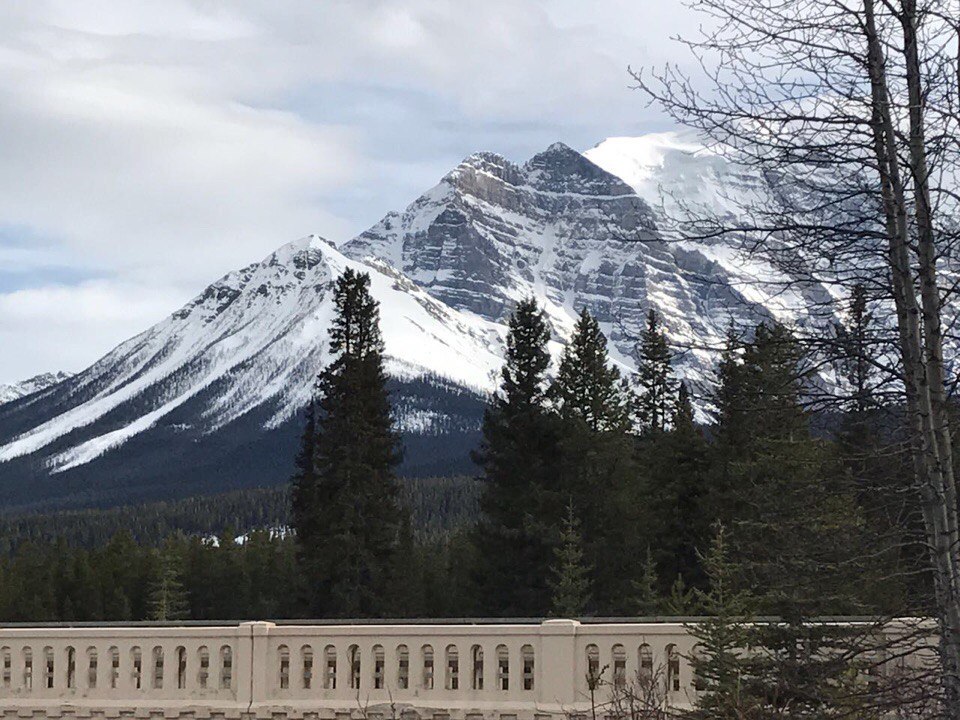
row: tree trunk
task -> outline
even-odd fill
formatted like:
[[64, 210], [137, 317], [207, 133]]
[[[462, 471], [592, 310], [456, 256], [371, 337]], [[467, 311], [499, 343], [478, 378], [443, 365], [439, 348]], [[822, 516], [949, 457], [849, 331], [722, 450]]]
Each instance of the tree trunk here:
[[902, 0], [900, 18], [904, 33], [904, 58], [906, 63], [910, 109], [910, 168], [915, 194], [914, 210], [918, 245], [918, 271], [921, 299], [919, 304], [910, 262], [906, 196], [897, 154], [895, 129], [890, 110], [883, 47], [877, 35], [873, 0], [864, 0], [873, 112], [874, 149], [880, 177], [888, 240], [888, 256], [897, 315], [912, 455], [934, 573], [940, 635], [941, 674], [946, 717], [960, 719], [960, 568], [958, 564], [957, 502], [943, 365], [939, 291], [936, 276], [936, 249], [926, 165], [921, 83], [917, 44], [915, 0]]
[[960, 717], [960, 569], [958, 557], [957, 492], [955, 483], [943, 360], [940, 296], [936, 268], [936, 245], [926, 153], [923, 92], [919, 57], [916, 0], [901, 0], [900, 20], [904, 37], [903, 53], [905, 62], [909, 107], [909, 157], [913, 183], [919, 266], [920, 288], [923, 313], [924, 349], [926, 356], [927, 385], [931, 400], [932, 442], [927, 443], [928, 462], [932, 464], [939, 485], [933, 489], [942, 515], [938, 513], [941, 537], [936, 538], [935, 552], [943, 555], [938, 558], [937, 567], [942, 598], [941, 640], [947, 705], [955, 717]]

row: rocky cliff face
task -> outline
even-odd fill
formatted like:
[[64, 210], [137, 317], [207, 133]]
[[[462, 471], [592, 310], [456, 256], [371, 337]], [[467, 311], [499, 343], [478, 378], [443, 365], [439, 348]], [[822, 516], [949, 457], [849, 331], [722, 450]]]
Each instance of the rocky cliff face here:
[[604, 257], [611, 236], [620, 236], [632, 243], [648, 245], [658, 237], [650, 209], [622, 182], [559, 142], [520, 167], [497, 155], [486, 153], [471, 156], [442, 180], [440, 184], [413, 203], [401, 214], [392, 214], [343, 248], [352, 257], [374, 255], [394, 264], [434, 296], [459, 309], [466, 310], [492, 320], [502, 320], [519, 297], [529, 294], [539, 295], [554, 309], [585, 301], [607, 316], [611, 311], [602, 300], [614, 296], [628, 303], [636, 296], [636, 265]]

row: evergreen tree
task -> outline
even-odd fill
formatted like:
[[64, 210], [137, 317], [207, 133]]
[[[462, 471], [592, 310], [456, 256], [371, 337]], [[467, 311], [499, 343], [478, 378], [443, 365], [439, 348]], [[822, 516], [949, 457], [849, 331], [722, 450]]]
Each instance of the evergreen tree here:
[[640, 390], [637, 408], [638, 421], [642, 433], [653, 433], [666, 431], [670, 417], [671, 401], [673, 396], [671, 372], [671, 356], [668, 342], [656, 312], [651, 308], [637, 348], [637, 376]]
[[156, 621], [167, 621], [185, 619], [189, 617], [189, 605], [187, 595], [183, 585], [180, 565], [181, 560], [171, 542], [158, 554], [155, 575], [148, 593], [148, 619]]
[[317, 424], [316, 419], [316, 397], [311, 397], [305, 413], [305, 424], [301, 437], [299, 450], [295, 460], [295, 470], [291, 481], [290, 496], [291, 524], [301, 541], [301, 546], [314, 545], [319, 541], [321, 529], [314, 524], [319, 520], [317, 510], [318, 500], [317, 496], [318, 488], [316, 465]]
[[480, 498], [481, 516], [473, 535], [477, 565], [475, 569], [476, 596], [481, 597], [482, 611], [493, 615], [536, 616], [546, 614], [550, 606], [550, 589], [547, 582], [553, 544], [550, 532], [560, 518], [562, 504], [557, 488], [557, 442], [556, 423], [546, 410], [547, 370], [550, 360], [547, 345], [550, 335], [544, 316], [534, 299], [519, 302], [510, 319], [505, 364], [502, 370], [500, 391], [492, 397], [484, 415], [482, 445], [474, 457], [482, 469], [483, 490]]
[[705, 618], [687, 626], [697, 643], [697, 652], [690, 657], [693, 670], [699, 684], [695, 710], [688, 717], [706, 720], [748, 720], [765, 717], [762, 711], [763, 704], [754, 694], [756, 689], [751, 677], [751, 623], [753, 619], [753, 600], [749, 592], [736, 589], [736, 567], [731, 558], [723, 525], [718, 524], [709, 549], [702, 559], [709, 586], [708, 591], [697, 591], [696, 596]]
[[635, 614], [639, 616], [656, 616], [664, 605], [659, 588], [659, 582], [656, 564], [651, 551], [648, 546], [643, 564], [641, 574], [633, 583], [635, 602]]
[[[399, 502], [399, 488], [394, 471], [400, 459], [398, 435], [393, 428], [383, 360], [383, 341], [380, 333], [378, 303], [369, 295], [370, 276], [348, 268], [336, 281], [333, 296], [336, 312], [329, 334], [334, 359], [318, 378], [316, 408], [309, 415], [294, 480], [293, 515], [312, 611], [321, 616], [376, 616], [388, 613], [390, 601], [388, 589], [392, 586], [404, 517]], [[315, 424], [315, 433], [309, 437], [309, 424]]]
[[648, 543], [655, 550], [654, 557], [660, 578], [681, 577], [687, 587], [703, 587], [705, 579], [696, 550], [708, 544], [711, 515], [703, 500], [707, 493], [710, 473], [709, 447], [703, 432], [694, 421], [694, 414], [686, 384], [680, 382], [672, 411], [670, 426], [666, 431], [640, 436], [637, 445], [637, 453], [646, 472], [643, 494], [644, 517], [642, 527]]
[[148, 553], [136, 543], [130, 531], [124, 530], [113, 535], [99, 553], [96, 573], [102, 590], [105, 620], [120, 620], [143, 619], [147, 614], [146, 594], [143, 589], [150, 587], [152, 579], [151, 574], [153, 568], [144, 563], [144, 558]]
[[847, 324], [837, 323], [834, 326], [836, 356], [840, 376], [848, 384], [850, 393], [847, 410], [855, 416], [864, 416], [879, 405], [876, 393], [878, 381], [876, 372], [872, 362], [874, 351], [879, 341], [875, 327], [874, 317], [865, 288], [861, 283], [853, 287], [847, 309]]
[[590, 584], [589, 573], [590, 569], [585, 563], [579, 524], [572, 501], [568, 503], [559, 536], [559, 543], [554, 551], [555, 557], [552, 573], [551, 587], [553, 591], [552, 604], [552, 614], [557, 617], [578, 618], [584, 615], [590, 599], [589, 588]]
[[[862, 533], [862, 521], [850, 486], [830, 472], [830, 448], [810, 434], [808, 415], [802, 404], [807, 371], [800, 347], [783, 325], [757, 327], [754, 341], [745, 346], [741, 362], [734, 375], [738, 377], [735, 397], [723, 420], [729, 425], [718, 429], [718, 446], [732, 482], [726, 490], [728, 502], [719, 503], [731, 517], [721, 519], [731, 527], [733, 545], [750, 577], [752, 586], [770, 588], [767, 597], [774, 612], [778, 610], [774, 595], [779, 593], [791, 606], [807, 598], [811, 606], [832, 614], [854, 611], [861, 605], [850, 594], [849, 575], [842, 569], [849, 567]], [[738, 446], [729, 447], [730, 437], [738, 437]]]
[[745, 401], [745, 391], [742, 386], [744, 373], [741, 361], [741, 353], [743, 344], [732, 326], [727, 333], [724, 346], [721, 352], [716, 373], [716, 383], [712, 399], [716, 408], [713, 432], [717, 440], [715, 446], [720, 452], [721, 463], [731, 459], [721, 455], [726, 451], [735, 452], [735, 448], [746, 446], [750, 440], [750, 432], [745, 428], [748, 408], [741, 406]]
[[837, 680], [850, 672], [853, 661], [848, 630], [816, 621], [817, 617], [862, 613], [871, 589], [864, 581], [866, 577], [862, 519], [850, 487], [830, 469], [830, 455], [823, 441], [812, 437], [803, 401], [806, 368], [800, 347], [785, 327], [760, 325], [752, 342], [745, 344], [739, 362], [731, 357], [725, 376], [731, 384], [719, 390], [725, 402], [720, 417], [725, 426], [717, 427], [717, 462], [722, 465], [726, 483], [712, 499], [730, 530], [730, 551], [740, 588], [757, 588], [758, 611], [780, 618], [779, 622], [757, 625], [750, 644], [764, 649], [750, 668], [763, 698], [785, 717], [809, 717], [824, 713], [836, 696]]
[[[608, 614], [623, 614], [632, 610], [632, 584], [639, 570], [633, 560], [643, 548], [638, 531], [640, 507], [640, 470], [637, 465], [632, 438], [628, 435], [629, 419], [627, 393], [617, 370], [610, 365], [606, 339], [595, 319], [585, 309], [581, 314], [573, 336], [564, 351], [557, 378], [548, 393], [554, 403], [558, 425], [559, 487], [577, 508], [582, 530], [585, 564], [591, 568], [592, 594], [598, 611]], [[550, 515], [544, 517], [545, 531], [549, 532], [548, 520], [554, 516], [553, 528], [560, 524], [554, 497], [550, 498]]]
[[835, 324], [834, 349], [838, 375], [849, 392], [839, 407], [843, 414], [835, 434], [837, 453], [838, 472], [847, 479], [863, 512], [875, 559], [872, 565], [875, 575], [886, 578], [874, 584], [878, 591], [873, 598], [875, 607], [890, 613], [902, 613], [905, 607], [921, 608], [931, 585], [927, 550], [924, 544], [922, 515], [915, 491], [902, 480], [910, 475], [907, 447], [897, 442], [892, 431], [899, 423], [884, 403], [877, 357], [883, 344], [866, 290], [861, 284], [852, 289], [844, 324]]
[[57, 600], [51, 570], [53, 563], [48, 549], [43, 546], [26, 540], [19, 545], [15, 554], [5, 563], [0, 585], [0, 600], [2, 600], [3, 618], [10, 621], [44, 621], [57, 619]]
[[392, 617], [414, 617], [423, 616], [426, 603], [425, 589], [428, 584], [427, 577], [430, 570], [428, 558], [423, 547], [415, 541], [408, 513], [404, 513], [402, 520], [403, 524], [399, 534], [399, 545], [396, 562], [396, 570], [392, 576], [392, 585], [389, 589], [389, 603], [385, 605]]
[[550, 395], [562, 419], [580, 419], [592, 432], [613, 431], [624, 431], [628, 423], [627, 403], [619, 371], [609, 363], [606, 338], [595, 319], [585, 307], [581, 312], [570, 342], [564, 349], [556, 379], [550, 389]]
[[546, 373], [550, 360], [547, 344], [551, 336], [543, 313], [534, 298], [519, 302], [510, 319], [507, 340], [506, 363], [501, 372], [501, 387], [502, 395], [497, 398], [496, 406], [514, 412], [539, 414], [542, 410], [547, 386]]
[[666, 601], [666, 606], [670, 614], [680, 616], [691, 614], [696, 605], [696, 598], [694, 589], [687, 586], [682, 576], [678, 575], [671, 586], [669, 595]]

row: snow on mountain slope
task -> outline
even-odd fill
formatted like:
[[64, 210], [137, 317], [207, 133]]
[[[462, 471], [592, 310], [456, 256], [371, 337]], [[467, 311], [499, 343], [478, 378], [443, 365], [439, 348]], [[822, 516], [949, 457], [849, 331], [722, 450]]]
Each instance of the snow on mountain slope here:
[[[204, 402], [194, 421], [202, 432], [212, 433], [261, 405], [271, 407], [265, 428], [277, 426], [305, 405], [315, 375], [327, 360], [327, 330], [332, 312], [331, 283], [348, 266], [371, 274], [373, 295], [379, 300], [390, 374], [411, 379], [432, 372], [468, 389], [489, 390], [500, 361], [499, 347], [504, 329], [484, 319], [451, 309], [383, 263], [348, 259], [315, 235], [281, 247], [262, 262], [227, 275], [166, 320], [126, 342], [69, 382], [77, 400], [57, 409], [46, 420], [0, 445], [0, 462], [43, 451], [69, 435], [82, 439], [45, 456], [45, 464], [56, 473], [83, 465], [159, 423], [178, 408], [216, 383], [217, 391]], [[133, 415], [122, 412], [132, 404], [138, 407]], [[125, 417], [109, 422], [117, 412]]]
[[664, 233], [663, 195], [672, 194], [712, 212], [730, 212], [726, 192], [766, 192], [761, 180], [730, 167], [724, 160], [670, 133], [636, 138], [613, 138], [583, 155], [558, 142], [520, 166], [492, 153], [473, 154], [402, 213], [391, 213], [378, 224], [341, 248], [352, 257], [375, 255], [401, 269], [435, 298], [490, 320], [502, 323], [516, 299], [533, 294], [544, 304], [559, 339], [567, 337], [581, 307], [587, 307], [600, 320], [611, 339], [615, 358], [628, 365], [649, 308], [657, 310], [674, 345], [681, 350], [676, 363], [679, 374], [696, 383], [709, 384], [717, 352], [731, 323], [751, 325], [771, 316], [803, 323], [806, 308], [825, 297], [826, 289], [814, 287], [784, 292], [782, 288], [765, 288], [757, 280], [777, 280], [774, 270], [755, 261], [747, 262], [724, 243], [676, 242]]
[[10, 402], [46, 389], [71, 377], [73, 373], [62, 371], [43, 373], [22, 381], [10, 384], [0, 384], [0, 404]]
[[[687, 218], [713, 218], [734, 227], [746, 208], [766, 206], [775, 193], [784, 191], [773, 179], [766, 177], [756, 169], [733, 163], [715, 149], [705, 147], [691, 131], [608, 138], [583, 154], [594, 163], [622, 179], [652, 207], [659, 226], [666, 229]], [[695, 252], [722, 268], [725, 282], [739, 291], [751, 302], [764, 307], [779, 320], [790, 323], [808, 323], [810, 309], [830, 297], [831, 288], [797, 283], [757, 257], [748, 255], [730, 242], [718, 239], [712, 241], [674, 240], [673, 244], [682, 251]]]
[[714, 217], [728, 221], [741, 215], [745, 203], [760, 202], [772, 192], [769, 183], [756, 169], [736, 165], [714, 149], [705, 147], [691, 131], [679, 132], [674, 131], [633, 137], [611, 137], [584, 152], [584, 157], [625, 182], [651, 206], [661, 225], [666, 224], [667, 218], [676, 219], [693, 214]]
[[[585, 157], [623, 180], [651, 206], [659, 226], [665, 230], [688, 218], [713, 218], [734, 226], [746, 207], [764, 205], [778, 189], [756, 169], [735, 164], [715, 150], [704, 146], [692, 132], [653, 133], [637, 137], [610, 137], [584, 153]], [[792, 323], [805, 321], [811, 307], [827, 298], [828, 288], [805, 286], [801, 289], [770, 265], [741, 251], [728, 242], [718, 239], [713, 241], [674, 240], [673, 245], [683, 251], [696, 253], [722, 268], [725, 283], [739, 291], [751, 303], [765, 307], [779, 320]]]

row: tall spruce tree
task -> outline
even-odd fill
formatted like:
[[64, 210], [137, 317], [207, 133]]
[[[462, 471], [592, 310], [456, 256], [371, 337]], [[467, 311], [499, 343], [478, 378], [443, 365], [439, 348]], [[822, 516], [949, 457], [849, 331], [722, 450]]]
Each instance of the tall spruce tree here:
[[705, 618], [687, 627], [696, 642], [698, 651], [691, 656], [693, 671], [700, 685], [695, 709], [685, 716], [694, 720], [759, 720], [770, 715], [764, 711], [765, 701], [755, 695], [758, 689], [752, 675], [751, 624], [753, 620], [755, 602], [749, 591], [737, 588], [737, 568], [731, 556], [723, 524], [716, 524], [709, 549], [702, 558], [709, 589], [696, 592], [697, 602]]
[[384, 346], [380, 331], [378, 303], [370, 295], [370, 276], [348, 268], [335, 282], [333, 297], [336, 313], [329, 331], [333, 360], [318, 377], [316, 407], [309, 413], [294, 481], [293, 518], [312, 611], [320, 616], [360, 617], [390, 614], [390, 587], [394, 587], [398, 549], [405, 524], [395, 471], [400, 459], [400, 441], [393, 427], [383, 359]]
[[584, 309], [561, 359], [558, 375], [549, 392], [558, 425], [559, 486], [565, 496], [572, 498], [581, 523], [585, 561], [592, 570], [591, 578], [594, 603], [598, 613], [623, 614], [632, 610], [633, 582], [640, 573], [635, 561], [643, 547], [639, 540], [639, 469], [636, 462], [632, 439], [628, 433], [630, 398], [619, 373], [609, 362], [606, 339], [597, 321]]
[[670, 425], [665, 431], [644, 434], [637, 440], [637, 453], [645, 472], [643, 493], [644, 505], [642, 530], [654, 554], [658, 575], [663, 578], [681, 578], [685, 586], [692, 588], [704, 588], [705, 579], [696, 550], [705, 547], [710, 537], [709, 527], [712, 517], [703, 500], [707, 492], [710, 473], [709, 447], [702, 430], [697, 426], [686, 383], [680, 383], [672, 409]]
[[[720, 389], [729, 402], [716, 429], [718, 458], [732, 482], [720, 491], [727, 497], [711, 498], [726, 516], [719, 519], [731, 530], [731, 545], [755, 586], [767, 588], [767, 610], [785, 615], [803, 605], [808, 609], [835, 614], [855, 610], [860, 606], [851, 593], [849, 570], [856, 539], [861, 537], [862, 521], [850, 486], [831, 472], [830, 447], [810, 433], [808, 412], [804, 409], [804, 386], [808, 373], [802, 351], [790, 332], [781, 325], [759, 325], [753, 341], [745, 345], [741, 360], [726, 375], [734, 384]], [[779, 594], [791, 607], [777, 608]]]
[[[629, 410], [632, 400], [618, 370], [610, 364], [606, 339], [598, 323], [587, 310], [583, 310], [561, 359], [558, 375], [549, 393], [559, 426], [559, 484], [564, 494], [573, 499], [582, 527], [585, 562], [592, 569], [591, 580], [595, 609], [605, 614], [621, 614], [632, 611], [633, 581], [638, 577], [639, 569], [634, 561], [642, 549], [638, 532], [640, 475], [629, 430]], [[611, 548], [618, 548], [619, 552], [611, 553]]]
[[861, 283], [853, 287], [848, 303], [846, 323], [836, 323], [834, 327], [836, 353], [841, 377], [849, 386], [848, 410], [857, 416], [862, 416], [877, 408], [879, 399], [876, 393], [878, 381], [878, 373], [873, 363], [877, 346], [880, 341], [875, 327], [874, 316], [865, 287]]
[[671, 356], [668, 342], [656, 312], [651, 308], [636, 351], [637, 357], [637, 378], [639, 386], [639, 396], [637, 406], [637, 420], [642, 433], [653, 433], [666, 431], [670, 418], [673, 395], [671, 372]]
[[539, 616], [549, 612], [551, 595], [548, 579], [555, 539], [551, 535], [561, 516], [563, 504], [557, 486], [557, 443], [556, 422], [546, 409], [547, 371], [550, 360], [547, 344], [550, 335], [544, 315], [533, 298], [518, 303], [509, 321], [505, 364], [502, 370], [500, 390], [492, 397], [484, 415], [482, 444], [473, 457], [482, 469], [481, 517], [473, 533], [476, 563], [474, 583], [480, 611], [494, 615], [507, 616]]
[[[647, 545], [652, 549], [659, 578], [679, 580], [685, 588], [703, 587], [704, 579], [696, 551], [708, 541], [711, 518], [700, 500], [708, 485], [709, 465], [708, 445], [702, 431], [696, 424], [688, 386], [675, 377], [671, 364], [671, 350], [656, 313], [650, 310], [638, 349], [638, 370], [639, 396], [637, 406], [637, 419], [640, 432], [636, 446], [638, 459], [645, 471], [643, 492], [643, 518], [641, 525]], [[673, 590], [665, 586], [658, 589], [663, 595]]]
[[749, 428], [744, 427], [749, 416], [748, 408], [740, 406], [745, 400], [745, 393], [742, 388], [744, 372], [741, 357], [744, 344], [734, 327], [727, 329], [727, 335], [717, 363], [716, 384], [713, 393], [713, 403], [716, 408], [713, 432], [717, 439], [716, 446], [721, 449], [742, 447], [750, 440]]
[[317, 511], [317, 496], [316, 449], [317, 432], [316, 415], [316, 396], [312, 394], [305, 412], [305, 422], [294, 466], [295, 470], [291, 482], [290, 502], [291, 516], [291, 523], [296, 532], [299, 545], [302, 549], [319, 541], [318, 529], [315, 524], [319, 519]]
[[660, 589], [657, 567], [651, 550], [648, 546], [645, 554], [641, 572], [638, 578], [633, 581], [634, 599], [633, 614], [640, 616], [652, 616], [657, 615], [664, 605], [664, 599]]

